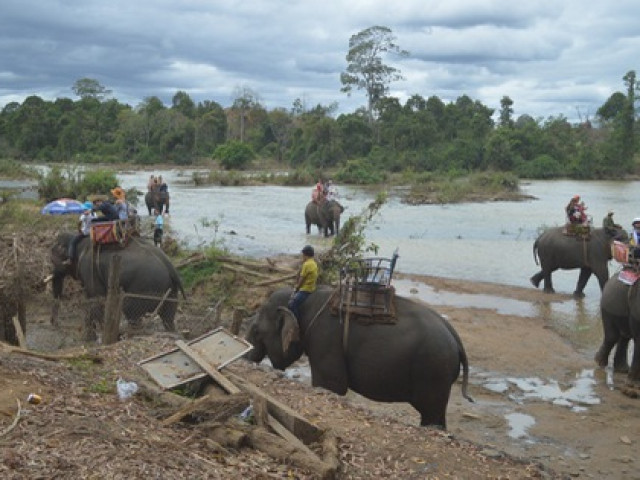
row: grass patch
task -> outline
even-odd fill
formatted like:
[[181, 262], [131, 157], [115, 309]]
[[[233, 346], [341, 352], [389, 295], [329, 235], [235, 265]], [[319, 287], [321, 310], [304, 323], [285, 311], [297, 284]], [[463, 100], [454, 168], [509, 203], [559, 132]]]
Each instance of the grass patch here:
[[75, 231], [77, 227], [78, 215], [44, 215], [40, 213], [42, 206], [39, 202], [32, 200], [26, 200], [14, 199], [9, 201], [0, 203], [0, 226], [4, 232], [6, 231], [27, 228], [40, 230], [55, 229], [66, 229]]
[[35, 168], [28, 166], [26, 166], [16, 160], [8, 159], [0, 159], [0, 178], [16, 180], [14, 179], [35, 179], [39, 178], [39, 174]]
[[497, 172], [484, 172], [465, 175], [457, 174], [435, 174], [431, 172], [415, 176], [409, 192], [403, 201], [412, 204], [434, 204], [457, 203], [469, 201], [515, 200], [521, 196], [518, 177], [511, 173]]

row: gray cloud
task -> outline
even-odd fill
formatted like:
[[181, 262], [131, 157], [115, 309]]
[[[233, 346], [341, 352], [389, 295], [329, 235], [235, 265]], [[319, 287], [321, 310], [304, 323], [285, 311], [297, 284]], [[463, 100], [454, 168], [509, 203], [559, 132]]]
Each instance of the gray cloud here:
[[296, 97], [311, 105], [338, 102], [340, 111], [351, 112], [366, 102], [360, 91], [348, 97], [340, 92], [340, 72], [345, 69], [349, 38], [360, 30], [377, 24], [391, 28], [399, 45], [412, 55], [405, 59], [387, 58], [407, 79], [393, 84], [390, 91], [404, 102], [410, 95], [439, 96], [445, 103], [465, 94], [497, 110], [504, 95], [512, 98], [516, 115], [527, 113], [537, 118], [562, 115], [577, 120], [577, 110], [592, 115], [613, 92], [623, 90], [622, 76], [634, 66], [640, 44], [635, 23], [640, 6], [631, 0], [579, 2], [575, 0], [524, 2], [500, 0], [490, 2], [414, 0], [399, 2], [367, 0], [309, 2], [282, 0], [215, 2], [204, 0], [112, 0], [108, 3], [101, 0], [5, 0], [0, 18], [0, 107], [36, 94], [48, 100], [58, 97], [73, 97], [72, 86], [79, 78], [94, 78], [113, 92], [113, 96], [134, 106], [149, 96], [159, 96], [167, 105], [177, 90], [185, 90], [195, 101], [214, 100], [227, 107], [240, 85], [255, 90], [268, 108], [290, 108]]

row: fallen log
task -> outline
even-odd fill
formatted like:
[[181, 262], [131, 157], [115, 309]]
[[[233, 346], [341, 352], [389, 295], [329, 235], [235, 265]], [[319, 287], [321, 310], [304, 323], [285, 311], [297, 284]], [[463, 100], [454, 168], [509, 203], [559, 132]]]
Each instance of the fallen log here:
[[243, 266], [250, 268], [265, 268], [271, 271], [285, 273], [293, 273], [295, 270], [289, 268], [283, 267], [278, 266], [271, 262], [266, 263], [250, 262], [247, 261], [229, 257], [218, 257], [219, 261], [227, 263], [231, 263]]
[[276, 278], [272, 278], [271, 280], [266, 280], [262, 282], [255, 283], [254, 286], [258, 287], [259, 286], [267, 286], [291, 280], [296, 278], [297, 277], [297, 273], [293, 273], [288, 275]]
[[269, 279], [274, 278], [270, 275], [266, 274], [240, 267], [235, 267], [224, 263], [220, 266], [225, 269], [237, 273], [245, 275], [252, 275], [260, 278]]
[[308, 470], [323, 479], [335, 479], [336, 469], [322, 461], [315, 455], [311, 456], [292, 445], [287, 441], [274, 434], [268, 432], [262, 428], [253, 428], [249, 434], [250, 442], [253, 447], [281, 461], [289, 462], [298, 467]]
[[15, 353], [51, 361], [70, 360], [88, 360], [94, 363], [101, 363], [102, 359], [98, 355], [89, 353], [85, 351], [77, 353], [56, 354], [39, 352], [33, 351], [28, 349], [10, 345], [4, 342], [0, 342], [0, 350], [4, 353]]
[[250, 436], [246, 431], [226, 425], [215, 424], [211, 425], [206, 425], [201, 429], [207, 438], [211, 440], [225, 448], [229, 448], [237, 450], [243, 447], [247, 447], [251, 445]]

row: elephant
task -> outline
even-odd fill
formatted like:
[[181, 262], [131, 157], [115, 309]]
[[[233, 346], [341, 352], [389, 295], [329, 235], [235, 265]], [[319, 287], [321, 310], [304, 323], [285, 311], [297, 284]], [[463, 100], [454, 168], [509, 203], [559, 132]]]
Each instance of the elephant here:
[[336, 200], [328, 200], [319, 205], [312, 201], [308, 203], [305, 209], [305, 215], [306, 231], [308, 235], [312, 224], [316, 224], [320, 232], [324, 232], [325, 237], [339, 233], [340, 225], [340, 217], [345, 208]]
[[148, 212], [150, 216], [153, 214], [153, 210], [156, 208], [161, 215], [163, 212], [169, 213], [170, 196], [168, 191], [148, 191], [145, 195], [145, 203], [148, 209]]
[[[120, 289], [126, 293], [144, 295], [155, 298], [137, 298], [125, 297], [122, 306], [122, 311], [129, 322], [135, 324], [146, 313], [155, 311], [161, 301], [157, 297], [162, 297], [170, 290], [166, 301], [164, 301], [157, 312], [161, 319], [166, 330], [175, 331], [174, 319], [177, 308], [177, 299], [179, 291], [186, 298], [178, 272], [163, 251], [141, 237], [131, 237], [124, 248], [117, 244], [93, 245], [90, 237], [82, 237], [76, 247], [76, 262], [69, 262], [69, 247], [75, 235], [64, 231], [58, 235], [51, 249], [50, 257], [52, 264], [52, 291], [55, 300], [60, 299], [62, 295], [65, 277], [68, 275], [80, 281], [87, 299], [106, 295], [111, 260], [116, 255], [121, 256], [121, 264], [119, 281]], [[85, 339], [95, 340], [95, 323], [102, 320], [104, 306], [93, 305], [85, 321]], [[57, 324], [58, 301], [54, 301], [51, 324]]]
[[[601, 297], [600, 306], [603, 331], [603, 341], [595, 356], [595, 360], [599, 366], [604, 367], [608, 365], [610, 354], [615, 345], [615, 350], [613, 362], [614, 371], [628, 374], [628, 380], [640, 388], [640, 286], [637, 282], [631, 286], [619, 280], [617, 272], [606, 283]], [[627, 358], [628, 346], [630, 339], [634, 339], [634, 347], [632, 360], [630, 369]]]
[[362, 324], [352, 320], [349, 325], [346, 345], [340, 316], [332, 314], [327, 305], [336, 291], [329, 286], [319, 286], [300, 307], [300, 317], [297, 321], [286, 307], [293, 289], [285, 288], [275, 291], [259, 310], [248, 330], [246, 339], [255, 347], [245, 355], [249, 361], [260, 362], [267, 355], [275, 369], [284, 370], [305, 353], [309, 359], [313, 386], [324, 388], [342, 396], [350, 389], [374, 401], [389, 402], [408, 402], [420, 413], [422, 426], [432, 425], [446, 430], [446, 411], [452, 385], [459, 376], [461, 363], [463, 368], [462, 395], [470, 401], [474, 401], [467, 394], [469, 369], [467, 356], [460, 338], [447, 320], [426, 306], [403, 297], [395, 297], [397, 324]]
[[[531, 283], [537, 288], [542, 280], [544, 281], [544, 292], [554, 293], [551, 276], [556, 269], [580, 269], [578, 281], [573, 295], [580, 298], [584, 296], [584, 289], [591, 275], [595, 275], [602, 291], [609, 276], [608, 263], [612, 258], [611, 249], [613, 238], [601, 228], [591, 229], [588, 239], [564, 234], [564, 226], [546, 229], [535, 241], [533, 247], [534, 260], [541, 265], [541, 270], [530, 278]], [[622, 230], [623, 236], [627, 239], [626, 231]]]

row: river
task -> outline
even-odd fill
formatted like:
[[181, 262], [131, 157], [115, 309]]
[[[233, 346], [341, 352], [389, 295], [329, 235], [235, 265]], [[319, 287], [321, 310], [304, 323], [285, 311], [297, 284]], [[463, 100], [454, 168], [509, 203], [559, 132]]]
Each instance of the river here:
[[[401, 203], [399, 190], [390, 191], [389, 199], [365, 231], [367, 241], [379, 246], [379, 256], [390, 256], [397, 247], [400, 256], [397, 265], [398, 272], [491, 282], [532, 288], [529, 282], [530, 276], [538, 270], [533, 258], [532, 243], [543, 228], [564, 224], [564, 206], [572, 195], [581, 194], [595, 225], [599, 226], [608, 209], [614, 209], [616, 221], [629, 230], [632, 219], [640, 214], [634, 202], [640, 182], [586, 181], [559, 180], [555, 181], [533, 181], [523, 184], [523, 191], [536, 199], [518, 202], [467, 203], [447, 205], [408, 205]], [[313, 226], [311, 236], [305, 233], [304, 208], [310, 197], [311, 187], [255, 186], [226, 187], [214, 186], [195, 187], [191, 179], [191, 172], [176, 169], [152, 172], [163, 175], [171, 194], [171, 213], [166, 222], [182, 243], [192, 248], [215, 244], [238, 254], [260, 258], [286, 253], [298, 253], [303, 245], [311, 244], [320, 250], [330, 247], [331, 239], [322, 238]], [[578, 303], [574, 300], [553, 306], [551, 314], [559, 317], [559, 323], [593, 324], [598, 322], [599, 289], [595, 278], [591, 278], [585, 291], [587, 297]], [[346, 186], [339, 186], [340, 199], [345, 207], [342, 221], [360, 213], [375, 197], [377, 189]], [[117, 174], [121, 184], [126, 189], [135, 187], [144, 192], [150, 171], [124, 171]], [[554, 272], [554, 285], [557, 292], [570, 293], [575, 289], [578, 272], [574, 270]], [[491, 303], [491, 299], [450, 299], [441, 293], [434, 292], [441, 302], [475, 304], [480, 301]], [[141, 196], [139, 210], [144, 219], [148, 215]], [[146, 228], [151, 232], [151, 219], [145, 219]], [[610, 263], [611, 272], [618, 267], [614, 262]]]

